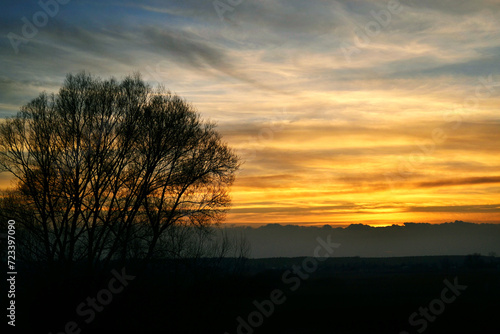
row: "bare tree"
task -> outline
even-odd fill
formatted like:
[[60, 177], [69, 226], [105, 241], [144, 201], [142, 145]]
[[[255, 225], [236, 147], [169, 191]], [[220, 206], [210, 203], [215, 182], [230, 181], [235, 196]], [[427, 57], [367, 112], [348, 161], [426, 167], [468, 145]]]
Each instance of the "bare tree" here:
[[69, 265], [76, 262], [86, 262], [91, 269], [98, 261], [105, 265], [116, 259], [125, 259], [132, 256], [147, 261], [156, 255], [159, 242], [170, 226], [181, 225], [204, 227], [216, 224], [222, 219], [230, 203], [228, 189], [239, 166], [238, 157], [222, 140], [213, 123], [202, 120], [193, 107], [182, 99], [161, 88], [152, 89], [137, 74], [119, 82], [113, 79], [102, 80], [85, 73], [68, 75], [64, 84], [57, 94], [42, 94], [23, 107], [15, 118], [9, 119], [0, 125], [0, 167], [13, 174], [17, 180], [17, 188], [11, 194], [32, 219], [21, 218], [19, 222], [25, 230], [31, 232], [31, 254], [36, 260], [50, 263]]

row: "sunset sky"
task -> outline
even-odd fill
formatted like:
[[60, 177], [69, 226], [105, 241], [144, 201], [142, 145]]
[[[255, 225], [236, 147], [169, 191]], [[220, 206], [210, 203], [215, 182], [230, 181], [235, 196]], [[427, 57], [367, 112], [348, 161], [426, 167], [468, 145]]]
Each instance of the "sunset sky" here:
[[[6, 0], [0, 13], [0, 117], [14, 116], [20, 107], [43, 91], [56, 92], [67, 74], [84, 70], [104, 78], [113, 76], [119, 79], [138, 70], [151, 85], [161, 84], [191, 102], [205, 118], [217, 122], [225, 140], [240, 154], [244, 162], [232, 190], [233, 206], [225, 223], [254, 225], [276, 223], [347, 225], [353, 223], [384, 225], [418, 222], [438, 223], [459, 220], [481, 223], [500, 223], [500, 2], [496, 0], [462, 1], [410, 1], [246, 0], [98, 1], [60, 0], [56, 9], [54, 0], [40, 1], [51, 5], [43, 9], [37, 0], [20, 1]], [[0, 176], [3, 187], [9, 186], [9, 176], [3, 172]]]

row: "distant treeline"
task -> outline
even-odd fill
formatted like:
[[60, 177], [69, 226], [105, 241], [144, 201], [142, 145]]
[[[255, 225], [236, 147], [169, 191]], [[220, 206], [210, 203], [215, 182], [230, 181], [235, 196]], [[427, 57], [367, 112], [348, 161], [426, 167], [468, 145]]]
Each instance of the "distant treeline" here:
[[452, 223], [435, 224], [421, 223], [406, 223], [402, 225], [394, 225], [386, 227], [373, 227], [361, 224], [353, 224], [346, 227], [318, 226], [308, 226], [269, 224], [257, 228], [236, 226], [227, 228], [228, 233], [236, 233], [245, 236], [251, 247], [251, 258], [288, 257], [313, 256], [313, 252], [318, 243], [317, 238], [326, 238], [330, 235], [331, 241], [342, 245], [334, 251], [333, 257], [351, 257], [355, 256], [370, 257], [424, 256], [433, 255], [465, 255], [477, 253], [484, 255], [491, 255], [500, 254], [500, 224], [479, 224], [456, 221]]

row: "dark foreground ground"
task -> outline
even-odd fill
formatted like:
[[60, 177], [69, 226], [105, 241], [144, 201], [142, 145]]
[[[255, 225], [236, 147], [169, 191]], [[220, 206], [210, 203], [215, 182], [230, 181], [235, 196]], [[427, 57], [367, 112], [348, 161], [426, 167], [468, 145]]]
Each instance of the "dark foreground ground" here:
[[494, 257], [466, 256], [387, 258], [333, 258], [317, 261], [310, 258], [282, 258], [247, 260], [244, 269], [232, 270], [227, 262], [215, 269], [193, 267], [185, 263], [159, 263], [141, 272], [131, 264], [123, 266], [116, 264], [115, 270], [99, 279], [82, 276], [60, 280], [29, 265], [19, 269], [16, 284], [16, 332], [73, 333], [119, 333], [123, 332], [158, 333], [296, 333], [500, 333], [500, 259]]

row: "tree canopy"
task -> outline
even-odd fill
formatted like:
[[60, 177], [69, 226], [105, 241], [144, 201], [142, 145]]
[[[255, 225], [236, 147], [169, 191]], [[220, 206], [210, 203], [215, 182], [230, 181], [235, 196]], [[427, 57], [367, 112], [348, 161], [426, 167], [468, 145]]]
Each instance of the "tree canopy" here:
[[86, 261], [90, 264], [132, 257], [148, 260], [159, 251], [161, 238], [169, 228], [176, 225], [201, 227], [216, 224], [222, 219], [230, 204], [228, 189], [239, 166], [239, 158], [223, 141], [214, 123], [203, 120], [191, 104], [162, 88], [153, 88], [144, 82], [139, 75], [130, 76], [121, 81], [113, 79], [103, 80], [84, 73], [68, 76], [57, 94], [42, 94], [21, 108], [17, 116], [7, 120], [0, 125], [0, 166], [15, 176], [17, 187], [5, 201], [10, 202], [11, 217], [21, 217], [19, 222], [27, 234], [25, 243], [30, 242], [26, 256], [39, 261], [58, 262]]

